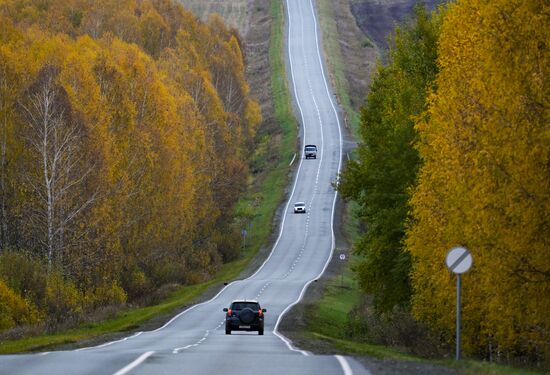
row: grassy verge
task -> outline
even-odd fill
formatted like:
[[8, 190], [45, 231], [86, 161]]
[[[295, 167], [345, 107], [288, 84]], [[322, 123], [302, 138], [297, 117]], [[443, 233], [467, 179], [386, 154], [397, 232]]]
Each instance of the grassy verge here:
[[263, 146], [260, 142], [259, 153], [255, 158], [264, 160], [272, 156], [265, 153], [274, 151], [279, 162], [274, 166], [268, 166], [265, 162], [263, 168], [269, 168], [270, 170], [262, 181], [260, 189], [252, 187], [249, 192], [238, 204], [237, 211], [243, 213], [250, 213], [249, 236], [247, 240], [250, 244], [246, 251], [245, 256], [255, 255], [259, 249], [267, 240], [272, 231], [272, 225], [274, 213], [284, 197], [284, 191], [289, 181], [289, 164], [296, 150], [297, 140], [297, 123], [292, 110], [286, 75], [283, 50], [284, 46], [283, 40], [284, 32], [284, 16], [282, 2], [278, 1], [271, 1], [271, 7], [272, 23], [269, 56], [271, 75], [271, 89], [276, 121], [280, 129], [281, 138], [276, 140], [267, 137], [262, 141], [276, 143], [276, 147]]
[[314, 339], [330, 342], [336, 351], [339, 352], [363, 355], [368, 355], [377, 358], [384, 358], [404, 360], [413, 360], [413, 357], [397, 350], [380, 345], [371, 344], [350, 340], [347, 334], [347, 320], [348, 314], [359, 302], [361, 295], [356, 283], [353, 272], [351, 268], [354, 264], [352, 259], [349, 266], [344, 269], [343, 274], [336, 277], [328, 282], [324, 293], [322, 297], [308, 308], [306, 314], [308, 317], [306, 328], [305, 336]]
[[320, 337], [328, 337], [337, 339], [345, 337], [347, 317], [348, 312], [359, 302], [360, 295], [356, 286], [350, 267], [346, 267], [342, 276], [338, 276], [328, 282], [324, 293], [321, 299], [316, 302], [308, 315], [308, 320], [307, 327], [309, 332]]
[[290, 92], [289, 94], [287, 74], [285, 70], [284, 47], [283, 38], [285, 34], [284, 25], [283, 1], [272, 1], [271, 6], [272, 22], [270, 48], [269, 54], [270, 56], [271, 78], [272, 94], [275, 110], [275, 116], [283, 132], [283, 139], [281, 146], [280, 155], [282, 156], [280, 167], [284, 168], [286, 173], [288, 165], [296, 149], [297, 141], [297, 123], [292, 110]]
[[161, 316], [169, 316], [198, 298], [208, 288], [236, 278], [247, 266], [271, 234], [273, 217], [284, 196], [284, 190], [288, 183], [289, 163], [295, 151], [297, 136], [296, 122], [292, 113], [289, 94], [287, 89], [285, 67], [283, 53], [284, 15], [281, 1], [273, 1], [271, 10], [272, 24], [270, 47], [270, 56], [272, 91], [275, 109], [275, 117], [281, 128], [281, 139], [276, 150], [278, 162], [262, 179], [251, 185], [249, 192], [237, 203], [237, 212], [253, 213], [248, 216], [248, 228], [247, 245], [239, 260], [225, 264], [211, 281], [183, 287], [173, 293], [165, 300], [157, 305], [126, 310], [119, 313], [113, 318], [93, 323], [88, 323], [78, 328], [57, 333], [0, 342], [0, 354], [42, 350], [65, 344], [69, 344], [98, 337], [109, 333], [124, 332], [138, 329], [141, 324], [153, 318]]
[[308, 320], [306, 331], [302, 334], [307, 338], [329, 342], [336, 352], [354, 355], [366, 355], [375, 358], [435, 364], [454, 368], [465, 374], [472, 375], [477, 374], [500, 375], [541, 374], [539, 371], [515, 368], [482, 361], [470, 360], [463, 360], [459, 362], [452, 360], [446, 360], [428, 359], [417, 357], [391, 347], [350, 340], [347, 334], [347, 317], [349, 312], [359, 301], [361, 297], [354, 278], [354, 274], [351, 269], [353, 262], [344, 270], [343, 279], [339, 275], [328, 282], [325, 292], [321, 298], [309, 307], [306, 313]]
[[0, 354], [16, 353], [21, 352], [42, 350], [64, 344], [69, 344], [88, 339], [94, 338], [108, 333], [129, 331], [138, 328], [140, 324], [156, 316], [168, 314], [187, 304], [198, 296], [210, 286], [228, 279], [238, 276], [238, 270], [243, 268], [246, 260], [242, 260], [225, 265], [223, 270], [218, 274], [216, 278], [208, 282], [190, 286], [183, 287], [171, 295], [168, 299], [157, 305], [127, 310], [120, 313], [114, 318], [102, 321], [86, 324], [81, 327], [53, 334], [29, 337], [16, 340], [5, 341], [0, 343]]
[[[338, 30], [331, 0], [317, 0], [318, 8], [319, 22], [323, 37], [323, 49], [325, 54], [327, 66], [331, 77], [332, 85], [335, 90], [341, 106], [346, 114], [346, 120], [348, 125], [351, 129], [351, 134], [354, 139], [359, 139], [359, 130], [360, 116], [353, 108], [351, 104], [349, 92], [349, 86], [344, 69], [344, 64], [339, 42]], [[360, 238], [359, 226], [359, 221], [356, 213], [359, 207], [355, 202], [348, 202], [345, 206], [343, 217], [344, 234], [347, 240], [351, 245]], [[350, 155], [353, 159], [355, 153], [351, 151]]]
[[351, 127], [353, 138], [358, 139], [359, 137], [358, 131], [359, 127], [359, 115], [352, 107], [349, 94], [349, 86], [345, 75], [344, 64], [338, 39], [338, 33], [336, 21], [334, 14], [332, 0], [318, 0], [319, 23], [323, 36], [323, 48], [325, 53], [326, 61], [331, 77], [333, 89], [335, 89], [341, 105], [346, 115], [347, 124]]

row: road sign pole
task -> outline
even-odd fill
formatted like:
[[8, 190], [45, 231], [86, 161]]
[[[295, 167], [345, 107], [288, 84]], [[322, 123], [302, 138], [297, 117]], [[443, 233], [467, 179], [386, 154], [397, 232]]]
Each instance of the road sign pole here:
[[460, 360], [460, 344], [461, 338], [460, 340], [461, 326], [461, 275], [457, 273], [457, 289], [456, 312], [456, 361]]
[[453, 247], [447, 254], [445, 261], [449, 270], [457, 275], [456, 296], [456, 355], [455, 357], [457, 361], [460, 360], [460, 356], [461, 316], [461, 274], [467, 272], [472, 265], [473, 259], [468, 249], [461, 247]]

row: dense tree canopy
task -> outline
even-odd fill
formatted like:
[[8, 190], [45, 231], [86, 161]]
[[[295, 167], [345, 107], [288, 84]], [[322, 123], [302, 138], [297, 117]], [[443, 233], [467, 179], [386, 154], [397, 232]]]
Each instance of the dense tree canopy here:
[[399, 28], [385, 66], [379, 67], [362, 112], [362, 140], [357, 161], [349, 163], [343, 174], [341, 189], [343, 195], [359, 202], [361, 220], [367, 233], [355, 247], [364, 259], [358, 268], [359, 280], [364, 290], [374, 296], [375, 306], [379, 312], [388, 312], [396, 305], [410, 305], [413, 315], [449, 344], [454, 341], [455, 276], [446, 269], [444, 261], [447, 251], [455, 245], [468, 246], [474, 257], [474, 268], [463, 277], [463, 346], [469, 354], [495, 359], [519, 357], [537, 362], [550, 359], [550, 141], [548, 88], [550, 24], [547, 4], [543, 1], [497, 0], [462, 0], [451, 4], [440, 14], [430, 19], [417, 11], [416, 22], [411, 28]]
[[[4, 327], [19, 323], [8, 312], [25, 309], [33, 322], [41, 317], [33, 308], [63, 316], [63, 306], [73, 313], [142, 296], [152, 288], [167, 283], [189, 283], [204, 279], [223, 262], [238, 255], [238, 232], [232, 228], [232, 207], [246, 183], [248, 158], [260, 116], [259, 105], [251, 99], [244, 75], [244, 60], [238, 35], [215, 17], [206, 25], [172, 1], [0, 0], [0, 284], [14, 305], [0, 310]], [[44, 274], [43, 282], [21, 279], [9, 265], [33, 266], [37, 275]], [[30, 305], [26, 308], [16, 297], [23, 297]], [[64, 296], [54, 304], [48, 296]]]
[[471, 353], [486, 355], [550, 355], [550, 144], [548, 79], [550, 71], [549, 58], [550, 23], [547, 1], [498, 0], [490, 1], [464, 0], [452, 5], [445, 17], [439, 42], [439, 62], [441, 69], [436, 81], [437, 91], [430, 95], [428, 116], [416, 126], [421, 136], [418, 148], [422, 161], [418, 185], [411, 200], [414, 220], [407, 234], [407, 247], [413, 258], [413, 312], [419, 318], [453, 337], [454, 331], [454, 277], [445, 268], [443, 260], [447, 251], [457, 244], [467, 246], [473, 254], [474, 264], [472, 271], [463, 277], [463, 310], [465, 348]]
[[409, 276], [411, 264], [409, 254], [404, 249], [403, 241], [409, 209], [408, 201], [410, 189], [414, 185], [419, 164], [418, 152], [413, 148], [417, 137], [414, 127], [414, 118], [425, 110], [426, 94], [437, 74], [436, 55], [440, 22], [438, 17], [431, 17], [420, 7], [416, 7], [414, 23], [397, 29], [385, 65], [380, 64], [361, 113], [361, 143], [359, 147], [357, 160], [348, 163], [343, 173], [340, 190], [344, 197], [356, 200], [360, 205], [360, 219], [367, 232], [354, 249], [362, 255], [364, 260], [358, 267], [359, 279], [363, 290], [373, 295], [376, 309], [380, 312], [390, 311], [396, 306], [408, 306], [411, 292]]

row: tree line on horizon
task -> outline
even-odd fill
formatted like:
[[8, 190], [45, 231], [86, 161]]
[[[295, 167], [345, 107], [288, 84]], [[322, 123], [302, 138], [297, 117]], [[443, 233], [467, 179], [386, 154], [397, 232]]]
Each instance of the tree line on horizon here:
[[499, 0], [495, 1], [461, 0], [441, 7], [431, 14], [418, 7], [411, 23], [397, 28], [384, 64], [380, 63], [361, 112], [361, 140], [357, 160], [348, 163], [342, 175], [340, 190], [345, 198], [359, 202], [358, 216], [366, 231], [353, 247], [361, 260], [356, 270], [362, 291], [371, 296], [377, 315], [391, 322], [399, 311], [409, 312], [419, 322], [427, 326], [442, 343], [453, 344], [455, 332], [455, 276], [445, 266], [445, 255], [453, 246], [462, 245], [471, 251], [474, 262], [471, 271], [463, 276], [462, 334], [464, 350], [470, 356], [504, 361], [519, 357], [532, 364], [550, 360], [550, 160], [549, 96], [548, 91], [550, 22], [545, 1]]
[[107, 306], [137, 302], [164, 285], [194, 283], [207, 280], [222, 263], [236, 259], [240, 250], [240, 231], [234, 224], [233, 207], [247, 183], [249, 157], [253, 149], [256, 128], [261, 120], [260, 106], [250, 97], [245, 75], [241, 41], [236, 31], [225, 26], [220, 17], [213, 17], [205, 24], [172, 0], [62, 0], [2, 0], [0, 10], [0, 330], [36, 323], [52, 326]]

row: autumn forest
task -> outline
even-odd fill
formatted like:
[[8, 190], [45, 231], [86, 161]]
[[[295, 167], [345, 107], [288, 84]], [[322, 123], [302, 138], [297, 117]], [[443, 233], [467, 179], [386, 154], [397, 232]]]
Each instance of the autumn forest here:
[[445, 267], [445, 254], [456, 245], [468, 247], [474, 259], [472, 270], [463, 276], [463, 350], [468, 355], [490, 361], [539, 365], [550, 359], [550, 165], [549, 93], [548, 88], [549, 62], [548, 42], [550, 35], [548, 4], [543, 1], [499, 0], [461, 0], [441, 6], [433, 15], [418, 7], [412, 21], [397, 28], [386, 61], [378, 67], [361, 113], [361, 140], [357, 160], [348, 163], [342, 177], [341, 191], [344, 197], [359, 204], [359, 219], [367, 230], [354, 247], [362, 260], [356, 268], [362, 290], [372, 297], [375, 314], [366, 306], [359, 315], [357, 329], [370, 339], [369, 328], [364, 322], [375, 319], [391, 328], [404, 317], [414, 319], [404, 336], [395, 340], [405, 345], [418, 337], [425, 339], [418, 346], [433, 342], [431, 354], [438, 352], [440, 345], [455, 344], [456, 276]]
[[207, 279], [222, 263], [236, 258], [240, 245], [239, 232], [232, 224], [232, 208], [246, 184], [248, 158], [252, 149], [256, 127], [261, 119], [259, 105], [251, 99], [244, 75], [244, 63], [239, 36], [215, 16], [205, 23], [170, 0], [142, 1], [101, 0], [47, 1], [7, 0], [0, 4], [0, 329], [41, 322], [51, 326], [105, 306], [136, 301], [162, 285], [195, 283]]

